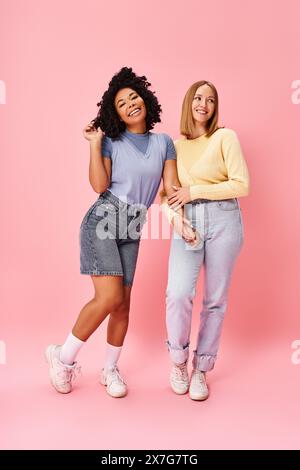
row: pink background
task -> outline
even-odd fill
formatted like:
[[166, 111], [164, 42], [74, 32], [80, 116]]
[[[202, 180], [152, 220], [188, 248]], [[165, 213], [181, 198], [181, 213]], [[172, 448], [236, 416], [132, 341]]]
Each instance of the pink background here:
[[[299, 149], [300, 105], [292, 104], [292, 82], [300, 78], [299, 2], [295, 0], [281, 2], [224, 0], [210, 3], [197, 0], [140, 2], [74, 1], [2, 0], [0, 21], [1, 79], [6, 83], [6, 104], [0, 105], [2, 171], [1, 176], [2, 229], [1, 234], [1, 318], [0, 339], [7, 344], [7, 364], [0, 365], [1, 399], [0, 447], [4, 449], [134, 449], [299, 448], [299, 409], [300, 366], [291, 362], [291, 343], [300, 337], [299, 302]], [[97, 112], [96, 105], [112, 75], [124, 65], [132, 66], [136, 72], [147, 76], [163, 107], [163, 123], [155, 128], [177, 138], [181, 104], [186, 88], [196, 80], [207, 79], [215, 83], [220, 95], [220, 124], [235, 129], [241, 141], [251, 174], [251, 195], [241, 201], [245, 227], [245, 245], [235, 268], [218, 363], [209, 377], [211, 396], [204, 404], [171, 394], [168, 383], [169, 362], [165, 347], [164, 300], [169, 240], [145, 240], [142, 245], [133, 293], [131, 323], [120, 365], [130, 387], [128, 398], [121, 400], [112, 400], [97, 383], [97, 375], [104, 357], [105, 327], [99, 329], [79, 355], [84, 374], [70, 396], [59, 395], [48, 385], [47, 368], [43, 360], [43, 351], [48, 342], [63, 342], [80, 309], [93, 294], [90, 278], [79, 274], [79, 226], [84, 213], [97, 197], [88, 183], [89, 146], [82, 136], [82, 129]], [[201, 275], [194, 316], [193, 345], [197, 326], [202, 290]]]

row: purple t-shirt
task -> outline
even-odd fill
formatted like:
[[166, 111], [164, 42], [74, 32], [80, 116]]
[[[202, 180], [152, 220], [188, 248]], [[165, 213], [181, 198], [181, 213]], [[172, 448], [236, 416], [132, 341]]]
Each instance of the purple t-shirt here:
[[158, 134], [150, 132], [143, 134], [138, 134], [132, 133], [126, 130], [118, 138], [114, 139], [104, 136], [102, 143], [102, 153], [103, 157], [112, 159], [112, 166], [111, 183], [109, 189], [115, 196], [129, 204], [143, 204], [148, 208], [154, 200], [159, 187], [163, 171], [165, 161], [169, 159], [176, 160], [176, 151], [171, 138], [166, 134]]

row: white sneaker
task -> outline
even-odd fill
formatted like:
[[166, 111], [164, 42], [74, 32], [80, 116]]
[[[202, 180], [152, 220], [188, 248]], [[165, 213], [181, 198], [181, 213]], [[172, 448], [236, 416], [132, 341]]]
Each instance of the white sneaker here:
[[179, 364], [173, 363], [170, 375], [170, 382], [172, 390], [177, 394], [186, 394], [189, 389], [189, 380], [187, 368], [187, 362], [183, 362], [185, 363]]
[[100, 377], [100, 384], [107, 386], [106, 390], [109, 395], [116, 398], [124, 397], [127, 393], [127, 386], [125, 382], [121, 376], [119, 370], [117, 366], [113, 368], [106, 371], [102, 369]]
[[192, 400], [204, 400], [208, 398], [209, 393], [208, 388], [206, 382], [205, 374], [199, 370], [195, 369], [194, 369], [192, 373], [189, 391], [189, 395]]
[[81, 372], [81, 368], [80, 368], [75, 361], [73, 365], [68, 365], [64, 364], [60, 361], [59, 357], [61, 346], [59, 345], [49, 345], [46, 349], [45, 354], [46, 360], [49, 365], [49, 374], [51, 383], [56, 390], [60, 393], [66, 394], [72, 392], [72, 381], [76, 379], [77, 374]]

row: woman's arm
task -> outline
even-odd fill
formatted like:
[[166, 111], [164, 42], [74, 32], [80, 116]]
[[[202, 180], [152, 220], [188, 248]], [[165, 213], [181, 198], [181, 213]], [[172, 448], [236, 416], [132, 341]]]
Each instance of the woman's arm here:
[[196, 236], [194, 231], [192, 228], [190, 221], [184, 218], [183, 208], [176, 210], [171, 209], [168, 204], [168, 196], [174, 192], [174, 188], [180, 187], [180, 182], [178, 177], [176, 160], [166, 160], [164, 165], [163, 176], [163, 189], [160, 194], [161, 198], [161, 207], [167, 217], [169, 221], [174, 227], [177, 233], [188, 242], [191, 243], [195, 242]]
[[162, 178], [163, 178], [163, 189], [160, 193], [161, 201], [161, 207], [166, 216], [171, 224], [174, 216], [179, 215], [183, 216], [183, 209], [176, 211], [170, 208], [168, 204], [168, 197], [174, 193], [174, 187], [181, 187], [180, 182], [178, 177], [176, 160], [166, 160], [164, 166]]
[[242, 197], [249, 195], [249, 174], [246, 162], [237, 136], [235, 132], [231, 131], [222, 141], [222, 153], [228, 176], [228, 180], [223, 182], [210, 185], [194, 185], [190, 186], [191, 200], [199, 198], [215, 199], [216, 200]]
[[246, 196], [249, 194], [249, 175], [247, 165], [242, 152], [240, 144], [235, 132], [232, 131], [229, 135], [225, 137], [222, 143], [222, 153], [226, 167], [228, 176], [227, 180], [219, 183], [207, 184], [198, 184], [185, 187], [176, 191], [168, 198], [168, 202], [171, 207], [180, 207], [189, 202], [199, 198], [214, 200], [218, 200]]
[[106, 191], [110, 184], [111, 172], [111, 160], [108, 158], [103, 158], [101, 154], [101, 140], [100, 143], [92, 141], [90, 144], [90, 153], [89, 176], [89, 180], [91, 185], [95, 192], [102, 193]]
[[89, 175], [89, 180], [91, 185], [95, 192], [100, 193], [104, 192], [108, 188], [110, 184], [111, 174], [111, 160], [108, 158], [103, 158], [101, 152], [103, 133], [100, 128], [96, 130], [91, 123], [83, 129], [83, 133], [84, 137], [89, 141], [90, 145], [90, 152]]

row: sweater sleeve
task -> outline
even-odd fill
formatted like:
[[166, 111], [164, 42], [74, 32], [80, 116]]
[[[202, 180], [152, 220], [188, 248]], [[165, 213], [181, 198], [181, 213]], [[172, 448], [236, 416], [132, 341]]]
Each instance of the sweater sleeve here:
[[201, 184], [191, 185], [190, 187], [191, 201], [200, 198], [214, 200], [228, 199], [230, 198], [246, 196], [249, 194], [249, 175], [247, 165], [243, 155], [241, 147], [237, 136], [235, 132], [231, 131], [228, 135], [224, 136], [222, 143], [222, 153], [227, 170], [228, 180], [219, 183], [207, 184]]

